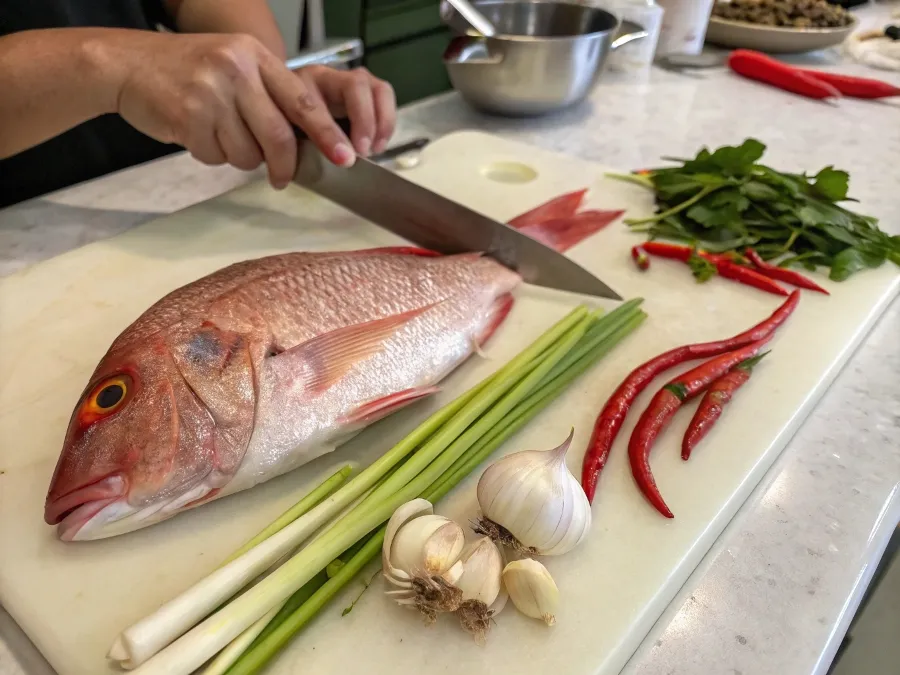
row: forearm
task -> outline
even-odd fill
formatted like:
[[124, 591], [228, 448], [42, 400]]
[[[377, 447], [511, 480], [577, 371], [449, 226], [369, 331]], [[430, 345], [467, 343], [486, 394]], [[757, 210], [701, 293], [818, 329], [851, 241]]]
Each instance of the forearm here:
[[0, 158], [10, 156], [44, 141], [99, 115], [116, 111], [117, 86], [115, 69], [103, 68], [98, 55], [98, 45], [107, 41], [121, 39], [132, 32], [113, 29], [62, 28], [24, 31], [0, 38]]
[[280, 59], [284, 60], [286, 55], [285, 46], [276, 22], [266, 0], [165, 0], [165, 5], [180, 31], [200, 33], [244, 33], [255, 37]]

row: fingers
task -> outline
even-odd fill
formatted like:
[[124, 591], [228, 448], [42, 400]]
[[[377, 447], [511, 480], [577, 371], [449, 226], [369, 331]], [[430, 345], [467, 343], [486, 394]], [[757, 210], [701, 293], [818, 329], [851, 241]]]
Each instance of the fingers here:
[[226, 163], [226, 156], [216, 136], [216, 111], [214, 106], [198, 98], [186, 100], [185, 107], [187, 111], [187, 120], [184, 146], [196, 160], [208, 165], [220, 165]]
[[[370, 80], [366, 71], [358, 70], [351, 73], [336, 71], [332, 80], [340, 89], [340, 96], [351, 124], [351, 139], [354, 147], [359, 154], [366, 156], [370, 153], [376, 134], [376, 118], [375, 105]], [[323, 82], [320, 86], [327, 102], [331, 97]]]
[[271, 54], [261, 59], [260, 70], [264, 86], [287, 119], [304, 130], [310, 139], [329, 160], [340, 166], [351, 166], [355, 159], [355, 154], [348, 139], [335, 122], [315, 84], [301, 75], [293, 73]]
[[245, 171], [250, 171], [258, 167], [263, 159], [263, 153], [259, 145], [236, 109], [233, 107], [228, 109], [220, 119], [216, 137], [228, 163]]
[[260, 77], [251, 77], [238, 85], [237, 96], [237, 109], [262, 152], [268, 169], [269, 182], [277, 189], [284, 188], [293, 177], [297, 162], [297, 141], [293, 130], [284, 115], [272, 100]]
[[376, 122], [377, 129], [373, 146], [374, 152], [381, 152], [386, 148], [387, 144], [394, 132], [397, 118], [396, 99], [392, 86], [387, 82], [373, 77], [373, 95], [375, 104]]
[[390, 84], [374, 76], [363, 67], [347, 71], [321, 66], [311, 66], [300, 71], [306, 76], [313, 80], [333, 114], [347, 114], [351, 123], [351, 134], [354, 146], [359, 153], [366, 155], [371, 151], [381, 152], [393, 133], [396, 122], [396, 102], [393, 89]]

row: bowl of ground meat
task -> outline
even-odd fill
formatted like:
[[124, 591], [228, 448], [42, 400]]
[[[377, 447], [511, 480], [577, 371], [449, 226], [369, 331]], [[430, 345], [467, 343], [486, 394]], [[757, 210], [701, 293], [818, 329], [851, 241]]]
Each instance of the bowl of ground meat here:
[[827, 48], [841, 43], [855, 29], [857, 21], [854, 16], [840, 6], [831, 4], [825, 0], [719, 0], [715, 3], [706, 34], [706, 41], [722, 47], [751, 49], [772, 53], [799, 53]]

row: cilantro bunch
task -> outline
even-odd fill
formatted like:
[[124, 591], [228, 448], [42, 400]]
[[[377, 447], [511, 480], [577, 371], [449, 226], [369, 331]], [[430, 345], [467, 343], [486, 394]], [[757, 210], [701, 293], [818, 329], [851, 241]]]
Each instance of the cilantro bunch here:
[[900, 266], [900, 236], [890, 236], [879, 229], [875, 218], [857, 214], [836, 203], [848, 200], [848, 174], [829, 166], [814, 175], [783, 173], [759, 163], [766, 146], [756, 139], [747, 139], [740, 147], [724, 146], [712, 152], [704, 148], [691, 160], [674, 159], [680, 166], [652, 170], [629, 178], [655, 189], [658, 213], [651, 218], [625, 221], [636, 231], [646, 232], [652, 238], [672, 239], [692, 243], [712, 253], [739, 252], [748, 246], [753, 248], [765, 259], [785, 267], [799, 266], [812, 271], [819, 266], [829, 267], [831, 280], [842, 281], [861, 270], [878, 267], [888, 260]]

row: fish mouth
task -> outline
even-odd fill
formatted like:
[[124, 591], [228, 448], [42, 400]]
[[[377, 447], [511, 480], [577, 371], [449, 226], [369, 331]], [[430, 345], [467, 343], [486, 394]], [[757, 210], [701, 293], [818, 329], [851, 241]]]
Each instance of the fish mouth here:
[[121, 475], [115, 474], [72, 491], [47, 503], [45, 507], [44, 521], [50, 525], [61, 524], [68, 519], [78, 520], [72, 517], [87, 511], [86, 507], [99, 502], [105, 502], [110, 503], [126, 494], [127, 488], [125, 479]]
[[116, 475], [72, 492], [48, 504], [45, 510], [45, 519], [50, 525], [57, 524], [57, 536], [64, 542], [96, 540], [124, 534], [166, 520], [182, 510], [203, 502], [208, 498], [216, 495], [220, 491], [202, 483], [182, 493], [174, 494], [147, 504], [132, 507], [125, 498], [126, 492], [126, 479]]
[[108, 506], [118, 501], [117, 497], [90, 501], [70, 511], [57, 525], [57, 534], [60, 540], [67, 542], [77, 540], [79, 531], [96, 516]]

